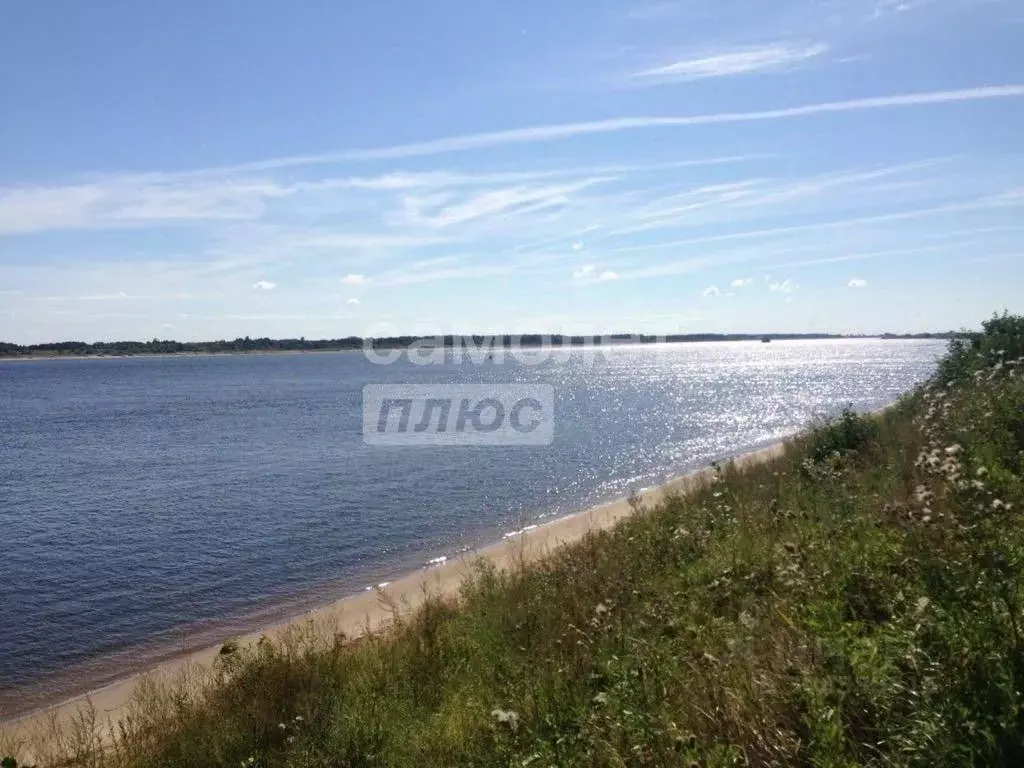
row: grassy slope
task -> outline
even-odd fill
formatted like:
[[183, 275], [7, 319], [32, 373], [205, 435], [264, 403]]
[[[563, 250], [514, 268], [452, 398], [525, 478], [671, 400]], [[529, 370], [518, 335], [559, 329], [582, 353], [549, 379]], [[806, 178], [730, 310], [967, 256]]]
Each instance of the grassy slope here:
[[481, 569], [464, 587], [461, 606], [434, 600], [390, 635], [324, 646], [311, 641], [223, 655], [222, 683], [191, 695], [150, 692], [116, 750], [102, 756], [80, 744], [77, 764], [104, 766], [200, 766], [695, 765], [1024, 765], [1024, 626], [1024, 523], [1024, 365], [999, 363], [1024, 357], [1024, 319], [1000, 318], [977, 343], [952, 350], [934, 382], [873, 421], [849, 415], [796, 444], [783, 459], [738, 473], [725, 467], [711, 487], [651, 511], [511, 574]]

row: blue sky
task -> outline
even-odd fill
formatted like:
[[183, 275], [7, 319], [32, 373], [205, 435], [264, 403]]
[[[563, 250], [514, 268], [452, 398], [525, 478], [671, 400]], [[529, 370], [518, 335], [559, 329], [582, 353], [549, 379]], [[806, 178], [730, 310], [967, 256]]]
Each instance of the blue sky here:
[[976, 324], [997, 309], [1024, 312], [1024, 10], [1013, 0], [749, 0], [373, 3], [236, 1], [0, 0], [0, 339], [14, 341], [372, 335], [467, 332], [928, 331]]

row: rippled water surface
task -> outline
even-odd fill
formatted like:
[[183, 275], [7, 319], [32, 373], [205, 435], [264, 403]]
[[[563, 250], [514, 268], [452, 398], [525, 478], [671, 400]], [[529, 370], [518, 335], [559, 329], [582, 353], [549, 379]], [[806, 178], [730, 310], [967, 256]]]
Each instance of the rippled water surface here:
[[[616, 348], [594, 361], [579, 354], [533, 367], [521, 364], [373, 365], [359, 353], [48, 361], [0, 363], [0, 679], [0, 714], [12, 714], [101, 683], [182, 651], [354, 591], [446, 553], [488, 541], [539, 517], [571, 512], [737, 452], [764, 446], [849, 403], [862, 410], [884, 405], [928, 375], [945, 346], [937, 341], [849, 341], [685, 344]], [[362, 443], [361, 391], [367, 383], [550, 383], [556, 392], [555, 444], [535, 447], [371, 447]]]

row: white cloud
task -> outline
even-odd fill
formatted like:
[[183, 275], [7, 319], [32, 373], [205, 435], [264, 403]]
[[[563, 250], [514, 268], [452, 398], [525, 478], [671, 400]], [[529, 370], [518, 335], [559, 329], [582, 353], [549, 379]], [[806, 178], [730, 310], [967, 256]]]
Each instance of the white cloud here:
[[744, 287], [753, 283], [754, 282], [753, 278], [748, 277], [746, 278], [739, 278], [735, 279], [731, 282], [731, 286], [735, 288], [739, 288]]
[[580, 251], [584, 248], [584, 244], [580, 241], [572, 242], [572, 250], [576, 251]]
[[347, 304], [354, 305], [359, 305], [360, 303], [359, 299], [355, 298], [351, 298], [346, 301]]
[[356, 274], [350, 273], [340, 280], [342, 284], [353, 285], [364, 285], [369, 282], [369, 278], [362, 274]]
[[719, 296], [721, 292], [717, 286], [712, 285], [706, 288], [702, 291], [702, 295], [706, 297], [710, 297]]
[[260, 280], [252, 286], [254, 290], [269, 291], [273, 290], [277, 287], [275, 283], [268, 281], [264, 280]]
[[617, 280], [619, 276], [616, 272], [608, 270], [601, 273], [598, 278], [599, 281], [604, 282]]
[[867, 281], [863, 279], [857, 278], [853, 278], [848, 282], [848, 287], [852, 288], [857, 289], [863, 288], [867, 286]]
[[769, 285], [770, 290], [774, 292], [791, 293], [799, 286], [787, 279], [780, 282], [774, 282]]
[[778, 43], [756, 48], [747, 48], [688, 58], [667, 65], [636, 73], [633, 78], [658, 81], [688, 80], [760, 72], [782, 71], [802, 62], [824, 53], [829, 49], [824, 43], [804, 44]]

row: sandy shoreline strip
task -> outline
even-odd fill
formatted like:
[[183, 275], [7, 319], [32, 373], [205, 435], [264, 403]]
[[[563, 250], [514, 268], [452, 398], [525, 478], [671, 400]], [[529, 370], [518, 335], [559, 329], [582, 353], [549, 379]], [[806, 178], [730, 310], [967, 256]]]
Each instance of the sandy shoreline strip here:
[[[239, 646], [251, 645], [264, 636], [271, 640], [279, 639], [288, 631], [305, 624], [323, 627], [352, 637], [361, 635], [368, 625], [375, 629], [386, 628], [395, 604], [411, 611], [421, 604], [425, 595], [455, 595], [471, 563], [483, 557], [502, 569], [521, 559], [536, 560], [560, 547], [582, 539], [588, 532], [609, 528], [634, 512], [627, 498], [622, 498], [578, 513], [533, 526], [496, 543], [449, 558], [438, 564], [406, 575], [377, 589], [346, 597], [287, 620], [237, 638]], [[150, 670], [112, 683], [102, 688], [15, 719], [0, 723], [0, 751], [7, 744], [21, 745], [20, 759], [35, 759], [49, 751], [46, 746], [55, 730], [69, 730], [83, 709], [91, 705], [94, 711], [100, 740], [108, 740], [109, 729], [126, 716], [136, 686], [143, 681], [173, 683], [193, 673], [196, 668], [209, 668], [222, 647], [218, 644], [166, 662]], [[671, 494], [684, 493], [699, 486], [710, 478], [714, 471], [711, 467], [692, 471], [639, 493], [643, 506], [650, 507]], [[783, 454], [788, 440], [762, 449], [738, 455], [729, 460], [739, 467], [765, 462]]]

